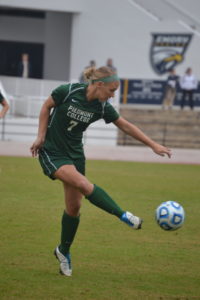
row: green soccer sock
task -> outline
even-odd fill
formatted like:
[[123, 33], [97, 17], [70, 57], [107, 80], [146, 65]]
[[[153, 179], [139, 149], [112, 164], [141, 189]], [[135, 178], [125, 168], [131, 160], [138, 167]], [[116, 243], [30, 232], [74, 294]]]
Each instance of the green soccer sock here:
[[116, 216], [120, 218], [124, 212], [115, 202], [104, 190], [99, 187], [95, 185], [94, 184], [94, 189], [92, 193], [88, 196], [85, 197], [91, 202], [91, 203], [107, 212]]
[[80, 218], [80, 216], [76, 217], [70, 216], [64, 211], [62, 218], [62, 224], [61, 222], [62, 227], [61, 232], [61, 244], [59, 245], [59, 249], [62, 254], [66, 255], [69, 251], [71, 245], [73, 241], [79, 224]]

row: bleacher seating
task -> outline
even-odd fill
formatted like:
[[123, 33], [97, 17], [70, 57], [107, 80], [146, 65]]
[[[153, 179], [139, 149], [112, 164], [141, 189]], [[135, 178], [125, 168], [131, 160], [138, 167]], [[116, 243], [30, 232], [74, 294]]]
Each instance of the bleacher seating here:
[[[186, 148], [200, 149], [200, 111], [180, 110], [165, 111], [163, 110], [146, 109], [126, 108], [121, 107], [120, 111], [122, 116], [136, 125], [146, 133], [150, 137], [156, 141], [160, 143], [169, 147]], [[121, 132], [119, 132], [118, 137], [118, 145], [142, 145], [138, 141], [128, 136]]]

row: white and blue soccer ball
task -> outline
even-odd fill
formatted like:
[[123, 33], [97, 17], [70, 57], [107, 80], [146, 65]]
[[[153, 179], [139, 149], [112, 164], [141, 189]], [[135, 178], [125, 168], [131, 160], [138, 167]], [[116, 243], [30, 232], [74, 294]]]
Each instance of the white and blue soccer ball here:
[[175, 230], [179, 228], [183, 225], [185, 218], [185, 213], [183, 207], [178, 203], [174, 201], [168, 201], [164, 202], [156, 208], [155, 217], [158, 224], [163, 230]]

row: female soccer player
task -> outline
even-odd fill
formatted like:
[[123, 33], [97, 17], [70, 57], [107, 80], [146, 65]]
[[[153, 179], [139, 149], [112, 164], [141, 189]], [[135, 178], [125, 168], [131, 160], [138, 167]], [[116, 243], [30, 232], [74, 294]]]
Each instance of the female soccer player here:
[[[170, 149], [158, 144], [145, 135], [141, 130], [121, 117], [107, 100], [112, 97], [119, 86], [119, 79], [113, 71], [106, 67], [96, 68], [90, 68], [85, 71], [85, 76], [90, 84], [81, 84], [79, 83], [63, 85], [55, 89], [43, 105], [40, 113], [39, 122], [38, 137], [31, 147], [32, 157], [39, 155], [39, 160], [45, 174], [52, 179], [59, 179], [63, 183], [66, 207], [62, 217], [62, 224], [60, 245], [56, 248], [54, 253], [60, 263], [60, 271], [62, 275], [71, 276], [72, 272], [70, 253], [70, 247], [74, 239], [79, 224], [81, 201], [83, 195], [93, 204], [107, 212], [114, 215], [134, 229], [140, 229], [143, 221], [138, 217], [129, 212], [123, 211], [103, 189], [92, 183], [84, 176], [85, 172], [85, 158], [83, 149], [82, 138], [83, 133], [90, 124], [102, 118], [108, 123], [113, 122], [116, 126], [127, 134], [152, 148], [155, 153], [162, 156], [166, 155], [171, 156]], [[53, 107], [53, 113], [49, 113]]]
[[0, 112], [0, 119], [3, 118], [4, 118], [4, 117], [7, 112], [9, 108], [9, 104], [8, 103], [4, 97], [1, 93], [0, 91], [0, 103], [2, 106], [2, 110]]

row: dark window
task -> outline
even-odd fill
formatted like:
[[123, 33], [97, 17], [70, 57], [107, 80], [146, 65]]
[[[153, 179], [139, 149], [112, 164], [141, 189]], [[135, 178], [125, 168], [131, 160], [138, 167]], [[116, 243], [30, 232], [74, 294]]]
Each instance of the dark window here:
[[43, 78], [43, 65], [44, 49], [44, 45], [39, 43], [31, 43], [0, 41], [0, 58], [1, 56], [0, 65], [0, 75], [13, 76], [20, 76], [20, 67], [21, 55], [26, 52], [29, 56], [30, 66], [31, 67], [30, 78]]
[[23, 17], [36, 18], [45, 18], [45, 12], [41, 11], [29, 10], [11, 9], [5, 8], [0, 8], [0, 15], [9, 16]]

